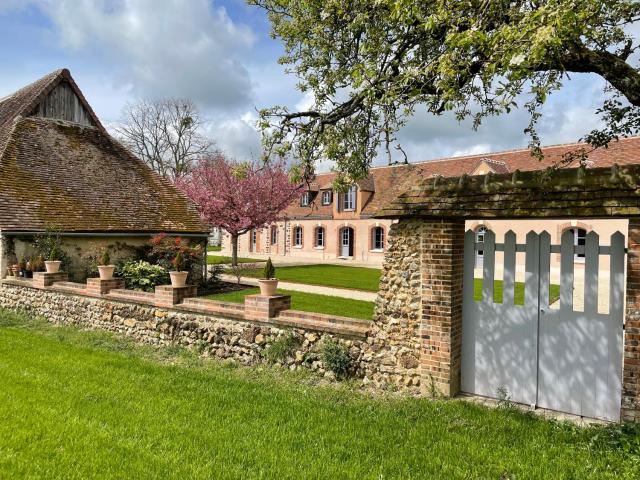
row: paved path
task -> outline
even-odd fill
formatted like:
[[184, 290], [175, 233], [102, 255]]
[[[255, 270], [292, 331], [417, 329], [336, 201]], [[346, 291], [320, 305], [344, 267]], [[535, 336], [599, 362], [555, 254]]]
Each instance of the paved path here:
[[[282, 289], [310, 293], [340, 297], [358, 300], [371, 301], [375, 301], [378, 293], [365, 291], [312, 285], [280, 281], [277, 287]], [[250, 277], [241, 277], [240, 283], [244, 285], [254, 286], [258, 286], [258, 279]], [[223, 281], [233, 283], [237, 283], [237, 278], [232, 275], [223, 274], [219, 277]]]

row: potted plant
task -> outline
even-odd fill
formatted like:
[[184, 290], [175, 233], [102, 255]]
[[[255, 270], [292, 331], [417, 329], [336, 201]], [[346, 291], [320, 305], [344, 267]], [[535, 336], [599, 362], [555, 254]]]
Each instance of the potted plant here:
[[51, 247], [48, 257], [47, 261], [45, 261], [46, 273], [58, 273], [60, 269], [61, 261], [59, 260], [60, 256], [59, 246], [55, 242]]
[[26, 274], [27, 267], [27, 263], [25, 259], [23, 258], [21, 258], [18, 264], [19, 268], [20, 276], [24, 278], [27, 278], [27, 272]]
[[183, 253], [181, 251], [177, 251], [172, 261], [172, 265], [174, 270], [169, 272], [171, 281], [171, 285], [174, 287], [182, 287], [186, 286], [187, 277], [189, 272], [184, 270], [185, 264]]
[[263, 271], [263, 278], [259, 279], [259, 283], [261, 295], [266, 296], [271, 296], [275, 295], [278, 283], [278, 279], [275, 278], [275, 269], [270, 258], [268, 258]]
[[14, 277], [18, 277], [21, 276], [21, 266], [19, 262], [14, 264], [13, 264], [11, 268]]
[[110, 263], [110, 256], [107, 249], [105, 249], [102, 254], [100, 258], [100, 263], [98, 266], [99, 275], [100, 279], [105, 280], [109, 280], [113, 278], [113, 274], [116, 267]]

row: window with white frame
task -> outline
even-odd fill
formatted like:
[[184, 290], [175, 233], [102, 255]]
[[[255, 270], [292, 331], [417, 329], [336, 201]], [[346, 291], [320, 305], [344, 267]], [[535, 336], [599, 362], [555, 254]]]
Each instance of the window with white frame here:
[[351, 186], [348, 191], [342, 194], [342, 211], [352, 211], [356, 209], [356, 186]]
[[303, 228], [300, 226], [296, 226], [294, 229], [294, 246], [297, 247], [302, 247], [303, 237]]
[[322, 204], [323, 206], [327, 206], [331, 204], [332, 200], [332, 192], [330, 191], [323, 191], [322, 194]]
[[315, 232], [315, 247], [318, 248], [323, 248], [325, 245], [325, 231], [324, 227], [316, 227]]
[[304, 192], [301, 197], [300, 204], [302, 206], [309, 206], [310, 200], [310, 192]]
[[275, 225], [274, 224], [271, 228], [271, 243], [272, 245], [276, 245], [278, 242], [278, 227]]
[[372, 250], [384, 250], [384, 228], [379, 226], [372, 229]]

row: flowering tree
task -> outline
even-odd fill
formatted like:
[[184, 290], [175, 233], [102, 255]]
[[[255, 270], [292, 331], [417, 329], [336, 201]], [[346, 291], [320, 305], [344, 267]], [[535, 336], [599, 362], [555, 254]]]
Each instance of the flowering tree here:
[[231, 235], [232, 249], [232, 265], [237, 266], [238, 237], [253, 229], [262, 228], [277, 220], [282, 211], [286, 208], [297, 194], [301, 187], [290, 182], [282, 162], [262, 163], [251, 162], [237, 163], [228, 159], [220, 152], [200, 160], [190, 173], [176, 181], [177, 187], [182, 191], [197, 205], [201, 217], [208, 225], [221, 227]]

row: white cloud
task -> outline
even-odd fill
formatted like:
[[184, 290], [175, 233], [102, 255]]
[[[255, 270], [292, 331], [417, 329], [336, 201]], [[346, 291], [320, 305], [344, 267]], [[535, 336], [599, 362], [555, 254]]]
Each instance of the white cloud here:
[[62, 48], [76, 55], [104, 57], [121, 82], [131, 84], [133, 94], [142, 97], [189, 97], [203, 107], [237, 108], [251, 103], [252, 91], [249, 73], [242, 63], [242, 57], [249, 51], [255, 40], [253, 34], [248, 27], [234, 23], [223, 8], [213, 6], [208, 0], [190, 0], [186, 2], [178, 0], [124, 0], [116, 2], [105, 0], [48, 0], [40, 4], [53, 23], [56, 35]]
[[210, 121], [207, 126], [206, 133], [212, 138], [216, 140], [218, 147], [231, 157], [240, 160], [254, 160], [259, 159], [261, 152], [261, 143], [260, 136], [255, 126], [256, 116], [253, 112], [247, 112], [239, 117], [231, 117]]

